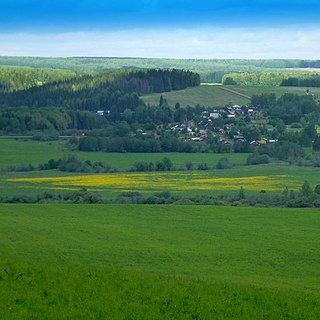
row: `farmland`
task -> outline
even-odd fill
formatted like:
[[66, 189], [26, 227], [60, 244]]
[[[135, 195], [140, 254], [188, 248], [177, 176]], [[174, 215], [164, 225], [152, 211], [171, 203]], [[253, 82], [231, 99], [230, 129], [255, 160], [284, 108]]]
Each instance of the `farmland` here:
[[0, 169], [13, 165], [29, 164], [36, 165], [46, 162], [50, 159], [58, 159], [70, 154], [75, 156], [82, 160], [100, 161], [109, 163], [114, 168], [128, 169], [137, 161], [145, 161], [146, 159], [154, 162], [160, 160], [164, 157], [169, 157], [177, 168], [185, 167], [186, 161], [191, 161], [196, 165], [203, 162], [207, 162], [208, 164], [215, 165], [222, 156], [228, 158], [230, 162], [236, 165], [241, 165], [246, 163], [247, 154], [222, 154], [203, 153], [199, 154], [195, 153], [116, 153], [94, 152], [87, 152], [71, 151], [63, 140], [50, 142], [40, 142], [29, 140], [5, 139], [0, 139], [0, 149], [2, 153], [0, 161]]
[[184, 107], [188, 106], [186, 105], [194, 106], [198, 104], [203, 105], [208, 107], [213, 106], [223, 106], [229, 103], [238, 104], [248, 104], [250, 99], [239, 94], [225, 90], [223, 86], [217, 85], [202, 85], [195, 88], [190, 88], [183, 90], [160, 94], [154, 94], [142, 96], [142, 100], [146, 103], [153, 104], [159, 104], [159, 100], [161, 95], [165, 98], [170, 106], [174, 106], [178, 102]]
[[71, 205], [0, 205], [0, 239], [2, 246], [0, 257], [0, 315], [2, 319], [41, 318], [45, 315], [47, 319], [66, 318], [95, 319], [99, 318], [134, 319], [144, 318], [161, 319], [165, 318], [186, 319], [261, 319], [319, 319], [319, 293], [319, 218], [317, 210], [293, 209], [224, 208], [203, 206], [174, 206], [102, 205], [83, 206]]
[[[250, 192], [258, 192], [262, 190], [274, 193], [282, 192], [286, 186], [290, 190], [298, 191], [306, 179], [313, 190], [319, 181], [320, 172], [318, 168], [290, 166], [280, 162], [276, 162], [265, 165], [251, 166], [245, 165], [248, 154], [181, 153], [114, 153], [69, 151], [65, 141], [39, 142], [28, 140], [0, 139], [0, 144], [3, 154], [1, 158], [0, 166], [4, 171], [9, 165], [32, 164], [36, 166], [47, 161], [51, 158], [58, 159], [70, 154], [74, 155], [83, 160], [99, 161], [108, 162], [113, 168], [117, 168], [125, 172], [102, 174], [87, 174], [62, 172], [57, 170], [48, 170], [25, 172], [2, 172], [0, 179], [1, 196], [8, 196], [37, 195], [43, 191], [56, 192], [62, 192], [75, 191], [84, 188], [89, 191], [100, 193], [103, 199], [111, 199], [124, 192], [140, 192], [144, 194], [149, 194], [155, 192], [169, 191], [176, 195], [187, 196], [198, 194], [208, 194], [237, 193], [241, 187]], [[138, 161], [159, 161], [167, 156], [172, 162], [177, 171], [140, 173], [128, 172], [134, 163]], [[214, 168], [221, 157], [227, 157], [234, 167], [226, 170], [218, 170]], [[207, 163], [209, 170], [196, 170], [186, 171], [186, 161], [190, 161], [196, 166], [201, 163]]]
[[[199, 85], [199, 75], [173, 69], [193, 61], [168, 60], [71, 58], [67, 59], [41, 59], [37, 62], [44, 66], [59, 64], [89, 75], [40, 87], [40, 81], [33, 89], [3, 94], [4, 103], [1, 119], [0, 166], [0, 319], [249, 319], [320, 319], [320, 232], [319, 208], [320, 204], [320, 146], [316, 142], [319, 125], [319, 100], [320, 88], [311, 88], [309, 97], [303, 87]], [[230, 61], [194, 61], [192, 71], [200, 68], [206, 81], [215, 81], [229, 70]], [[269, 105], [268, 99], [249, 108], [230, 107], [219, 110], [217, 118], [210, 114], [215, 107], [237, 104], [250, 106], [251, 96], [274, 92], [278, 98], [288, 92], [304, 95], [288, 97]], [[233, 61], [237, 70], [280, 68], [281, 61], [269, 61], [269, 66], [258, 60], [251, 63], [247, 61]], [[109, 69], [149, 68], [151, 63], [171, 70], [147, 70], [136, 73], [114, 72], [114, 84], [108, 84], [109, 74], [96, 74]], [[15, 61], [27, 66], [36, 62], [31, 58], [8, 58], [0, 58], [0, 63], [11, 65]], [[6, 135], [21, 135], [41, 140], [8, 139]], [[72, 136], [70, 140], [43, 141]], [[290, 67], [298, 67], [300, 61], [291, 61]], [[150, 107], [139, 100], [140, 92], [149, 93], [140, 97]], [[212, 68], [201, 68], [213, 63]]]
[[[159, 104], [159, 100], [161, 95], [167, 100], [169, 105], [173, 106], [178, 102], [184, 107], [188, 105], [193, 106], [199, 104], [207, 107], [224, 106], [230, 103], [242, 105], [248, 104], [250, 100], [248, 97], [265, 93], [275, 93], [278, 98], [282, 95], [286, 93], [306, 94], [307, 88], [301, 87], [262, 86], [232, 86], [210, 85], [201, 85], [200, 87], [190, 88], [183, 90], [160, 94], [154, 94], [142, 96], [142, 100], [146, 103], [153, 104]], [[320, 88], [309, 88], [311, 94], [315, 94], [317, 97], [320, 93]]]
[[98, 192], [106, 199], [111, 198], [123, 192], [140, 192], [144, 193], [168, 191], [178, 195], [211, 194], [219, 194], [227, 192], [236, 193], [242, 186], [245, 190], [258, 192], [262, 190], [270, 192], [282, 192], [286, 187], [292, 190], [298, 191], [306, 179], [313, 189], [319, 182], [320, 171], [319, 168], [313, 168], [290, 166], [272, 164], [270, 165], [250, 166], [236, 167], [232, 169], [224, 170], [192, 171], [184, 171], [140, 173], [87, 174], [87, 175], [65, 173], [54, 170], [46, 171], [38, 171], [22, 173], [11, 173], [3, 174], [0, 180], [0, 187], [2, 194], [7, 196], [29, 194], [37, 194], [44, 191], [72, 191], [84, 188], [89, 191]]

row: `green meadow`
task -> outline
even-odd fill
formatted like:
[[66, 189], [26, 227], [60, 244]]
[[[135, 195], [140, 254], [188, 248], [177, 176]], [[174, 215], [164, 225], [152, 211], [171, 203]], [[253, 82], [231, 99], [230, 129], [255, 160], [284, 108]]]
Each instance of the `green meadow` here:
[[172, 91], [167, 93], [155, 94], [146, 95], [141, 97], [144, 102], [152, 105], [159, 104], [161, 94], [167, 101], [170, 106], [174, 106], [178, 101], [182, 107], [186, 107], [187, 105], [194, 106], [198, 104], [208, 107], [220, 106], [224, 106], [229, 103], [237, 104], [241, 105], [249, 103], [251, 97], [244, 97], [242, 93], [238, 93], [237, 90], [232, 91], [225, 90], [226, 87], [219, 85], [202, 85], [197, 87], [185, 89], [186, 90]]
[[0, 139], [0, 148], [1, 152], [0, 165], [0, 169], [13, 165], [31, 164], [35, 166], [46, 162], [50, 159], [58, 159], [70, 155], [74, 155], [82, 160], [90, 160], [96, 162], [102, 161], [108, 163], [114, 168], [127, 169], [131, 168], [134, 162], [141, 161], [155, 162], [161, 160], [165, 157], [169, 158], [177, 168], [184, 168], [187, 161], [192, 161], [194, 165], [205, 162], [209, 165], [215, 165], [221, 157], [227, 157], [232, 164], [239, 165], [245, 164], [248, 154], [221, 154], [199, 153], [116, 153], [94, 152], [89, 152], [71, 151], [67, 146], [64, 140], [49, 142], [41, 142], [29, 140], [15, 139]]
[[286, 93], [301, 94], [305, 94], [307, 93], [307, 89], [309, 89], [309, 94], [314, 94], [315, 96], [319, 96], [320, 94], [320, 88], [316, 87], [295, 87], [275, 86], [229, 86], [227, 87], [238, 92], [242, 94], [250, 96], [255, 95], [260, 95], [266, 93], [274, 93], [277, 97], [278, 98], [282, 96], [282, 95]]
[[145, 103], [154, 104], [159, 104], [160, 96], [162, 96], [167, 99], [169, 105], [173, 106], [178, 102], [185, 108], [187, 105], [194, 106], [198, 104], [208, 107], [223, 106], [230, 103], [242, 105], [247, 105], [250, 101], [250, 97], [253, 95], [259, 95], [265, 93], [275, 93], [278, 98], [285, 93], [306, 94], [308, 88], [310, 93], [316, 96], [320, 96], [320, 88], [291, 87], [271, 86], [239, 86], [205, 85], [201, 85], [201, 86], [178, 91], [172, 91], [167, 93], [146, 95], [141, 97]]
[[0, 319], [194, 319], [319, 319], [320, 311], [319, 279], [320, 275], [320, 222], [318, 210], [294, 209], [239, 208], [203, 206], [95, 205], [2, 205], [0, 207]]

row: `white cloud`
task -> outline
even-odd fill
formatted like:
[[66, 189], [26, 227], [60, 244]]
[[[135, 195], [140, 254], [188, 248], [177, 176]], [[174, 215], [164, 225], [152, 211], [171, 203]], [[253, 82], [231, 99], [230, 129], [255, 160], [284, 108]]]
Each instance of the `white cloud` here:
[[279, 58], [319, 59], [320, 45], [320, 29], [236, 29], [203, 28], [199, 29], [185, 29], [167, 30], [163, 29], [147, 30], [139, 29], [107, 32], [103, 31], [81, 32], [53, 34], [25, 34], [21, 33], [11, 34], [0, 34], [0, 55], [49, 56], [100, 56], [145, 57], [190, 58], [246, 58], [250, 59]]

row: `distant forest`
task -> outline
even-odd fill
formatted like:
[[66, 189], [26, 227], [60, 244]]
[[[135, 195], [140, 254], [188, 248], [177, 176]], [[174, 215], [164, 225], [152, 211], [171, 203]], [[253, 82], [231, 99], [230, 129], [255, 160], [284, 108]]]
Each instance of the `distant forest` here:
[[316, 87], [320, 86], [320, 68], [318, 72], [291, 72], [284, 71], [282, 72], [271, 72], [267, 71], [263, 72], [239, 72], [227, 73], [223, 75], [222, 79], [222, 83], [225, 85], [253, 86], [305, 86]]
[[40, 86], [35, 86], [12, 91], [6, 90], [0, 94], [0, 104], [2, 108], [7, 107], [60, 107], [64, 109], [89, 110], [104, 110], [117, 109], [117, 112], [123, 112], [125, 108], [136, 108], [139, 104], [138, 94], [170, 92], [172, 90], [179, 90], [194, 86], [200, 85], [200, 79], [199, 75], [193, 72], [173, 69], [174, 70], [164, 70], [152, 69], [140, 71], [126, 71], [111, 72], [94, 76], [92, 75], [86, 75], [47, 83]]
[[284, 71], [287, 69], [315, 68], [320, 68], [320, 60], [265, 59], [258, 60], [238, 59], [168, 59], [146, 58], [123, 58], [101, 57], [81, 57], [59, 58], [29, 57], [6, 57], [0, 57], [0, 67], [9, 66], [41, 68], [50, 68], [67, 69], [83, 73], [100, 73], [113, 70], [156, 69], [181, 69], [195, 71], [201, 76], [201, 82], [221, 82], [224, 74], [232, 72]]

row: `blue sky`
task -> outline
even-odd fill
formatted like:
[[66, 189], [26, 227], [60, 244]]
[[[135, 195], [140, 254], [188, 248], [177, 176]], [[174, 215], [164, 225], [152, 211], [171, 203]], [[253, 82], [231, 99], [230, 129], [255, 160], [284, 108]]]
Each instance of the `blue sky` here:
[[192, 0], [110, 0], [0, 0], [0, 55], [67, 56], [126, 56], [192, 58], [305, 58], [316, 59], [320, 50], [318, 42], [320, 31], [320, 1], [312, 0], [301, 1], [295, 0], [241, 0]]

